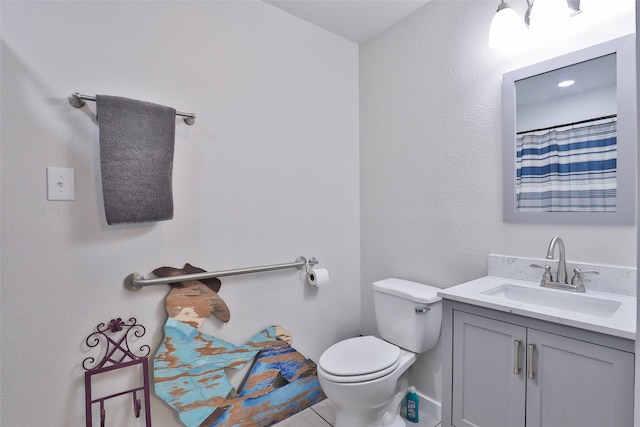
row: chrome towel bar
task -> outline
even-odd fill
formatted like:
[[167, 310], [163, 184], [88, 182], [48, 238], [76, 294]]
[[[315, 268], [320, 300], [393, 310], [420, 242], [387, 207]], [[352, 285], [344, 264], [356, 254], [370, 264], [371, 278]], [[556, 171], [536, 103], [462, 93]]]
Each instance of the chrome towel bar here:
[[312, 266], [319, 262], [313, 257], [308, 260], [304, 257], [300, 256], [292, 263], [287, 263], [227, 270], [198, 273], [159, 278], [147, 279], [137, 273], [133, 273], [127, 276], [124, 281], [125, 288], [135, 292], [145, 286], [174, 283], [193, 280], [200, 280], [226, 276], [237, 275], [294, 268], [301, 270], [308, 264]]
[[[97, 98], [94, 96], [84, 95], [76, 92], [69, 96], [68, 100], [71, 105], [76, 108], [80, 108], [86, 105], [84, 101], [88, 101], [95, 102]], [[196, 117], [196, 113], [188, 113], [184, 112], [176, 111], [176, 115], [183, 117], [186, 124], [191, 125], [195, 124]]]

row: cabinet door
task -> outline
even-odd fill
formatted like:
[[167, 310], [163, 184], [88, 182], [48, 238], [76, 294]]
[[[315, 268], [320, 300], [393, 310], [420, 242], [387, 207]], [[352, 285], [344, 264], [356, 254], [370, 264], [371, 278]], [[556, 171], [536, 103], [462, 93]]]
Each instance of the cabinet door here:
[[453, 329], [453, 353], [452, 418], [454, 427], [523, 427], [525, 423], [525, 369], [524, 350], [527, 330], [523, 327], [454, 310]]
[[532, 329], [528, 329], [528, 344], [533, 345], [532, 376], [527, 382], [527, 427], [633, 427], [634, 359], [633, 354]]

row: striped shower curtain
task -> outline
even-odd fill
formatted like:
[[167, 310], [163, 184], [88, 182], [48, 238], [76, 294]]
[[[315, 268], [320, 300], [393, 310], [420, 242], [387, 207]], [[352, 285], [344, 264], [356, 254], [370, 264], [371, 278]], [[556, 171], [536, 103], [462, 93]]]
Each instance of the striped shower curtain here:
[[518, 135], [517, 141], [516, 178], [516, 210], [520, 212], [616, 212], [616, 120], [604, 123], [589, 124], [567, 129], [558, 128], [541, 131], [534, 131]]

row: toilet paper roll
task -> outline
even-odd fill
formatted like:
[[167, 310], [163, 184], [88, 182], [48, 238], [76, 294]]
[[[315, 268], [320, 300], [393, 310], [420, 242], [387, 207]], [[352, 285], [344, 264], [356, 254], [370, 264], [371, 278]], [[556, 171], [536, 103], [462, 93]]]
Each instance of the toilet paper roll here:
[[317, 268], [310, 271], [307, 277], [310, 284], [314, 286], [321, 286], [325, 285], [329, 283], [329, 274], [327, 269], [323, 268]]

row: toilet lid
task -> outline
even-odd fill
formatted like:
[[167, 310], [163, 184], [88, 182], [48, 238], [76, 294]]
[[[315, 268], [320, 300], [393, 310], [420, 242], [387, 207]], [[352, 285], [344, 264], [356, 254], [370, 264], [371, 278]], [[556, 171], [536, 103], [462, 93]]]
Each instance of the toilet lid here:
[[401, 352], [399, 347], [372, 336], [363, 336], [348, 339], [337, 343], [328, 348], [321, 356], [319, 360], [319, 365], [323, 371], [336, 376], [362, 376], [387, 370], [393, 366], [398, 364]]

